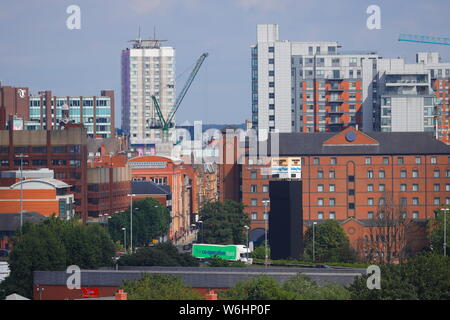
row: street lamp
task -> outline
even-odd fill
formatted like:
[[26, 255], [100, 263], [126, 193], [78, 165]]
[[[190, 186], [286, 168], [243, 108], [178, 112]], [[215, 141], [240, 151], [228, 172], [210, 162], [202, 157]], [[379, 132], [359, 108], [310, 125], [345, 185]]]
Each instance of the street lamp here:
[[246, 260], [247, 264], [249, 260], [249, 228], [250, 230], [249, 226], [245, 225], [244, 228], [246, 229], [247, 241], [247, 255], [246, 257], [247, 261]]
[[204, 231], [203, 226], [203, 221], [199, 220], [201, 221], [197, 221], [197, 223], [201, 224], [202, 234], [202, 239], [201, 243], [203, 243], [204, 239], [204, 234], [203, 229]]
[[447, 238], [446, 231], [447, 227], [446, 218], [447, 211], [449, 211], [450, 209], [448, 208], [441, 208], [440, 210], [444, 212], [444, 233], [443, 246], [444, 256], [446, 256]]
[[131, 204], [130, 211], [130, 252], [133, 253], [132, 240], [133, 242], [133, 222], [132, 218], [133, 214], [133, 197], [137, 196], [135, 195], [137, 194], [127, 194], [127, 196], [129, 196], [131, 200], [130, 199]]
[[125, 251], [127, 251], [126, 246], [126, 229], [124, 226], [122, 229], [124, 232], [124, 247]]
[[20, 154], [15, 156], [18, 158], [20, 158], [20, 175], [21, 175], [20, 179], [21, 183], [20, 194], [20, 226], [22, 231], [23, 221], [23, 158], [28, 158], [28, 155], [24, 155], [23, 153]]
[[268, 261], [268, 238], [267, 240], [268, 227], [267, 225], [268, 221], [267, 208], [270, 203], [270, 200], [264, 199], [266, 200], [262, 200], [263, 205], [264, 209], [265, 230], [265, 266], [267, 269]]
[[313, 222], [313, 261], [315, 261], [315, 226], [317, 223], [318, 222]]

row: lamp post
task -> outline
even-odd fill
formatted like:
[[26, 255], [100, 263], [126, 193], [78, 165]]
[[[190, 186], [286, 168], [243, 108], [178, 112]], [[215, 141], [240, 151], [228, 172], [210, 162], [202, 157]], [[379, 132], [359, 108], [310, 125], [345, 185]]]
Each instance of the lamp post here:
[[313, 222], [313, 263], [315, 260], [315, 226], [317, 223], [318, 222]]
[[203, 226], [203, 221], [199, 220], [201, 221], [197, 221], [197, 223], [201, 224], [202, 234], [202, 239], [201, 243], [203, 243], [204, 239]]
[[133, 197], [137, 196], [135, 195], [137, 194], [130, 194], [126, 195], [129, 196], [131, 200], [130, 199], [131, 204], [130, 209], [130, 252], [133, 253], [133, 243], [132, 245], [133, 237], [133, 222], [132, 218], [133, 214]]
[[250, 230], [249, 226], [245, 225], [244, 228], [246, 229], [247, 243], [247, 250], [246, 263], [248, 263], [249, 259], [249, 228]]
[[122, 229], [124, 232], [124, 247], [125, 251], [127, 251], [126, 244], [126, 228], [123, 227]]
[[266, 200], [262, 200], [262, 201], [264, 209], [265, 230], [265, 265], [266, 269], [268, 265], [268, 241], [267, 237], [268, 229], [268, 219], [267, 208], [270, 203], [270, 200]]
[[18, 158], [20, 158], [20, 179], [21, 183], [20, 194], [20, 225], [22, 231], [23, 221], [23, 158], [28, 158], [28, 155], [24, 155], [23, 153], [20, 154], [15, 156]]
[[449, 211], [450, 209], [448, 208], [441, 208], [440, 210], [444, 212], [444, 233], [443, 246], [444, 256], [446, 256], [447, 238], [446, 231], [447, 227], [446, 218], [447, 211]]

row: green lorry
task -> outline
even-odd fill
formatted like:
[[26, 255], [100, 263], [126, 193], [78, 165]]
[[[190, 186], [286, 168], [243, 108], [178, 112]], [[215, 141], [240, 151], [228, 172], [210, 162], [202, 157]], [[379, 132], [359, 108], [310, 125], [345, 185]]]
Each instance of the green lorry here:
[[249, 257], [250, 250], [246, 246], [242, 245], [226, 245], [204, 244], [192, 244], [192, 256], [193, 256], [199, 259], [210, 259], [216, 257], [226, 260], [233, 261], [241, 261], [247, 264], [252, 264], [252, 258]]

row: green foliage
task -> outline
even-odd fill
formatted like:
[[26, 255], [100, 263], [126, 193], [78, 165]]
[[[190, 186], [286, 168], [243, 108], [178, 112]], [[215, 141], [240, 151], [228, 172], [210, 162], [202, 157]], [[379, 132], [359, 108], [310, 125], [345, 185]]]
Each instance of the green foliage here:
[[201, 242], [211, 244], [247, 244], [247, 237], [244, 226], [250, 224], [250, 221], [246, 213], [244, 213], [244, 205], [230, 200], [226, 200], [223, 202], [209, 202], [204, 205], [200, 212], [200, 220], [204, 222], [200, 229], [198, 238]]
[[214, 257], [208, 261], [208, 267], [246, 267], [245, 263], [244, 263], [240, 261], [229, 261], [221, 258], [217, 256]]
[[430, 253], [423, 253], [418, 255], [408, 262], [395, 265], [390, 264], [380, 265], [381, 275], [381, 290], [369, 290], [366, 284], [369, 274], [356, 279], [349, 289], [350, 290], [352, 299], [369, 300], [446, 300], [450, 299], [450, 258]]
[[[429, 220], [428, 225], [428, 231], [430, 243], [434, 253], [443, 255], [444, 233], [444, 212], [438, 210], [436, 219]], [[450, 258], [450, 211], [447, 211], [446, 224], [447, 241], [445, 241], [447, 244], [446, 253]]]
[[315, 282], [308, 277], [302, 274], [298, 274], [286, 280], [284, 283], [278, 283], [275, 279], [265, 275], [259, 276], [237, 283], [234, 288], [219, 293], [220, 299], [231, 300], [348, 300], [350, 296], [349, 291], [341, 285], [335, 284], [328, 284], [322, 287], [318, 286]]
[[141, 279], [133, 281], [125, 281], [122, 288], [128, 295], [128, 300], [202, 300], [204, 299], [199, 293], [184, 285], [183, 281], [180, 278], [173, 275], [145, 274]]
[[[265, 241], [261, 244], [256, 248], [255, 248], [251, 254], [251, 257], [257, 259], [265, 259]], [[270, 249], [269, 245], [267, 250], [268, 254], [268, 258], [270, 258]]]
[[[330, 219], [315, 225], [315, 262], [352, 262], [356, 261], [356, 253], [350, 246], [348, 238], [338, 222]], [[311, 225], [307, 230], [304, 237], [305, 253], [305, 257], [313, 257], [313, 228]]]
[[257, 276], [245, 281], [241, 281], [236, 284], [235, 287], [231, 288], [226, 291], [219, 292], [220, 299], [227, 300], [292, 300], [294, 296], [293, 294], [283, 289], [281, 285], [273, 278], [265, 275]]
[[66, 221], [53, 216], [37, 224], [24, 223], [23, 232], [18, 234], [13, 240], [13, 247], [9, 259], [11, 272], [9, 277], [0, 284], [0, 290], [5, 295], [16, 293], [31, 298], [32, 294], [32, 283], [33, 271], [42, 271], [65, 270], [68, 265], [77, 265], [83, 269], [91, 269], [111, 265], [114, 252], [114, 245], [105, 229], [98, 225], [84, 225], [78, 220]]
[[[147, 199], [133, 201], [133, 247], [144, 246], [149, 244], [151, 240], [163, 235], [167, 234], [171, 220], [170, 213], [159, 201], [151, 198], [145, 198]], [[108, 220], [108, 229], [113, 240], [123, 242], [124, 240], [124, 233], [122, 228], [126, 228], [127, 246], [130, 244], [129, 238], [130, 234], [130, 208], [124, 212], [115, 214]]]
[[126, 266], [178, 266], [195, 267], [199, 266], [199, 261], [187, 253], [179, 253], [176, 247], [172, 244], [167, 242], [168, 243], [160, 243], [153, 247], [147, 247], [139, 248], [134, 254], [123, 256], [118, 261], [119, 265]]

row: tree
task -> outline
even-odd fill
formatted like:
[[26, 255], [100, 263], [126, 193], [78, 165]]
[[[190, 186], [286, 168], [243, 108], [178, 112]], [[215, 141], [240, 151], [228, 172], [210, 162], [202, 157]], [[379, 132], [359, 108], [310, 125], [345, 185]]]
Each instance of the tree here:
[[0, 285], [0, 291], [5, 295], [16, 293], [31, 298], [32, 294], [33, 271], [49, 271], [64, 270], [70, 265], [74, 264], [86, 269], [96, 268], [111, 265], [114, 252], [114, 245], [105, 229], [97, 225], [83, 225], [80, 220], [63, 220], [53, 216], [37, 224], [25, 223], [22, 232], [18, 232], [13, 240], [13, 247], [9, 259], [11, 274]]
[[[168, 232], [171, 219], [169, 211], [157, 200], [150, 198], [146, 198], [142, 200], [133, 201], [133, 247], [148, 245], [152, 239], [160, 237]], [[129, 209], [121, 213], [114, 214], [108, 221], [108, 229], [113, 240], [124, 242], [124, 234], [122, 228], [126, 228], [128, 235], [130, 232], [130, 216], [131, 210]], [[127, 246], [129, 243], [129, 239], [127, 234]]]
[[246, 267], [245, 263], [244, 263], [240, 261], [236, 261], [236, 262], [223, 259], [217, 256], [216, 256], [211, 259], [207, 262], [208, 267], [242, 267], [240, 268]]
[[193, 289], [186, 286], [180, 278], [173, 275], [145, 274], [141, 279], [133, 281], [125, 281], [122, 288], [128, 295], [128, 300], [202, 300], [204, 299], [199, 293], [194, 291]]
[[[428, 234], [431, 246], [434, 252], [443, 255], [443, 244], [445, 243], [447, 244], [446, 253], [450, 258], [450, 211], [445, 212], [440, 210], [436, 210], [436, 215], [435, 219], [431, 219], [428, 223]], [[444, 241], [444, 228], [446, 228], [447, 241]], [[446, 222], [446, 226], [444, 227], [444, 219]], [[447, 216], [445, 220], [444, 218], [445, 213]], [[446, 208], [450, 210], [450, 207]]]
[[397, 260], [401, 261], [405, 259], [407, 255], [408, 239], [408, 229], [412, 228], [411, 221], [408, 215], [408, 209], [405, 202], [401, 197], [396, 203], [392, 192], [385, 192], [382, 198], [385, 202], [381, 202], [374, 218], [369, 227], [369, 236], [364, 243], [364, 250], [367, 262], [374, 261], [380, 263], [391, 263]]
[[367, 279], [370, 275], [365, 275], [356, 279], [349, 289], [351, 293], [351, 298], [355, 300], [446, 300], [450, 299], [450, 258], [431, 253], [421, 253], [406, 263], [394, 264], [384, 264], [380, 265], [381, 275], [381, 290], [374, 289], [370, 291], [367, 287]]
[[[325, 262], [352, 262], [356, 259], [354, 251], [350, 246], [348, 238], [338, 222], [334, 220], [327, 220], [316, 225], [315, 226], [315, 242], [315, 257], [316, 261]], [[305, 233], [304, 240], [306, 256], [311, 257], [313, 256], [313, 228], [311, 225]]]
[[203, 230], [199, 231], [202, 233], [204, 243], [215, 244], [246, 244], [247, 240], [244, 226], [249, 225], [250, 221], [247, 214], [244, 211], [244, 205], [230, 200], [226, 200], [223, 202], [207, 202], [202, 208], [200, 212], [200, 220], [203, 221]]
[[186, 253], [179, 253], [177, 248], [172, 243], [160, 243], [153, 247], [144, 247], [140, 248], [133, 254], [121, 257], [118, 261], [119, 265], [126, 266], [176, 266], [195, 267], [199, 266], [199, 262], [197, 259]]
[[332, 283], [321, 287], [308, 277], [300, 273], [292, 277], [281, 283], [271, 277], [265, 275], [257, 276], [247, 280], [239, 282], [232, 288], [226, 291], [219, 292], [220, 299], [229, 300], [348, 300], [351, 294], [347, 289], [340, 285]]
[[271, 277], [264, 275], [260, 275], [244, 281], [239, 281], [234, 287], [229, 289], [226, 291], [219, 292], [220, 299], [229, 300], [292, 300], [295, 296], [294, 294], [284, 289], [283, 288], [278, 281]]

